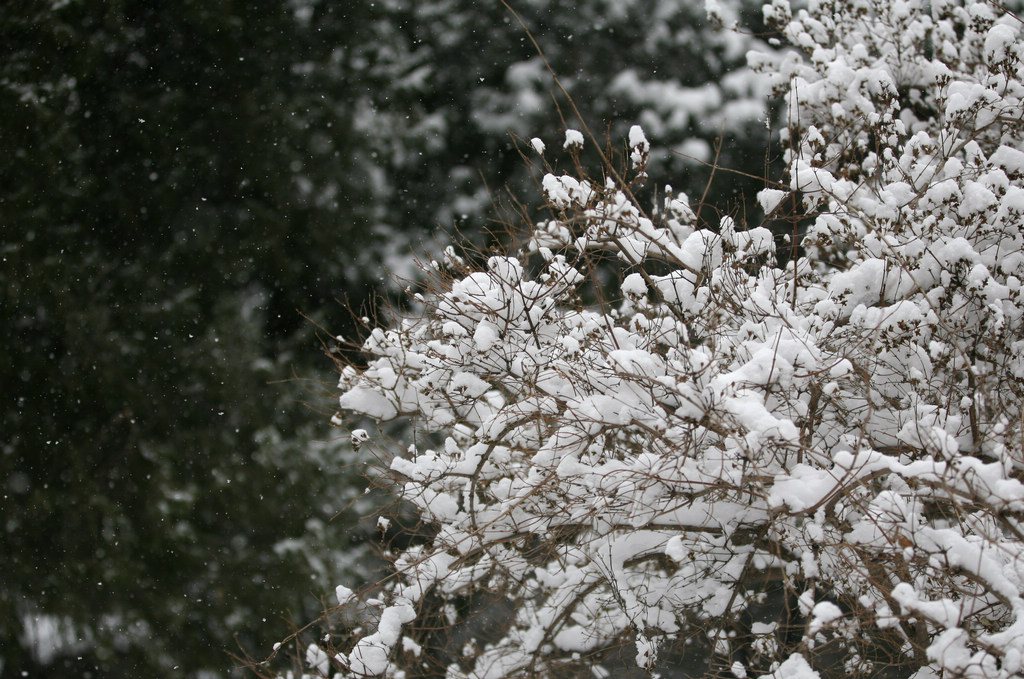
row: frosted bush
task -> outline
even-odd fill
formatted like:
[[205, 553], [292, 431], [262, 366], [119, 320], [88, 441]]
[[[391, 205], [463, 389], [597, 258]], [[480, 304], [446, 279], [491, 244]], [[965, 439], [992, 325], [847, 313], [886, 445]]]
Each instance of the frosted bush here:
[[[664, 190], [655, 209], [647, 213], [623, 180], [549, 174], [540, 181], [550, 209], [519, 256], [491, 256], [480, 270], [456, 269], [421, 301], [424, 313], [371, 332], [363, 347], [370, 364], [341, 372], [341, 410], [368, 418], [412, 421], [415, 435], [394, 449], [370, 439], [390, 460], [402, 499], [414, 506], [424, 527], [414, 544], [393, 554], [394, 573], [377, 584], [378, 621], [309, 653], [311, 669], [393, 677], [434, 672], [456, 679], [598, 673], [624, 643], [644, 668], [688, 639], [701, 639], [716, 654], [707, 671], [735, 677], [893, 676], [1006, 678], [1019, 674], [1024, 646], [1024, 342], [1021, 289], [1024, 272], [1024, 120], [1021, 22], [986, 3], [820, 2], [798, 12], [778, 0], [765, 13], [794, 49], [780, 57], [750, 56], [787, 98], [786, 175], [761, 197], [761, 206], [803, 205], [792, 223], [802, 249], [776, 251], [778, 222], [744, 229], [727, 216], [716, 225], [700, 224], [686, 196]], [[648, 141], [638, 126], [624, 147], [635, 175], [642, 174]], [[771, 590], [785, 594], [772, 622], [750, 620]], [[481, 596], [503, 612], [488, 626], [469, 619]]]

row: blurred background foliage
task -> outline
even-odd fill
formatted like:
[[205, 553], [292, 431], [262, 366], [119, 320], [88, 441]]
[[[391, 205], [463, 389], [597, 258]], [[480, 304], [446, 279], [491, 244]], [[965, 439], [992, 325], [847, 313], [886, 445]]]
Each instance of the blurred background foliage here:
[[[333, 375], [319, 327], [343, 335], [354, 332], [342, 299], [358, 310], [390, 286], [390, 273], [413, 276], [412, 253], [437, 251], [441, 231], [482, 234], [507, 190], [529, 199], [533, 178], [517, 151], [515, 138], [542, 137], [555, 155], [565, 126], [579, 126], [517, 21], [498, 3], [463, 0], [266, 0], [258, 1], [14, 0], [0, 15], [0, 320], [6, 329], [0, 379], [6, 402], [0, 446], [0, 676], [110, 676], [214, 677], [240, 675], [228, 653], [267, 655], [273, 643], [322, 611], [319, 598], [368, 569], [372, 523], [358, 521], [368, 503], [352, 505], [365, 486], [355, 454], [328, 426]], [[762, 173], [769, 112], [756, 79], [733, 73], [758, 37], [757, 3], [736, 7], [745, 36], [713, 30], [700, 5], [680, 0], [523, 0], [512, 3], [597, 134], [618, 145], [631, 124], [641, 122], [656, 149], [650, 175], [698, 197], [704, 192], [717, 136], [724, 141], [720, 165]], [[720, 173], [708, 195], [740, 212], [761, 183]]]

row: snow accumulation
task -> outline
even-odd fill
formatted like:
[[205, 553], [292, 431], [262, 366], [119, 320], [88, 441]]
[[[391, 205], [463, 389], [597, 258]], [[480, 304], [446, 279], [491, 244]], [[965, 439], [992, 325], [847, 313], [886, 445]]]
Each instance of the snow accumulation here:
[[639, 125], [634, 125], [629, 129], [628, 142], [631, 152], [631, 162], [634, 169], [640, 168], [645, 162], [650, 150], [650, 145], [642, 129]]
[[[382, 421], [402, 418], [415, 424], [389, 463], [400, 495], [428, 526], [414, 544], [394, 554], [394, 575], [379, 583], [380, 617], [337, 652], [308, 651], [308, 666], [397, 678], [429, 648], [413, 621], [437, 608], [465, 645], [445, 650], [451, 679], [558, 673], [582, 657], [632, 642], [639, 666], [657, 668], [659, 653], [688, 637], [704, 639], [729, 677], [815, 679], [826, 662], [853, 676], [873, 676], [883, 663], [917, 679], [944, 676], [1008, 679], [1020, 672], [1024, 643], [1024, 463], [1020, 424], [1024, 401], [1024, 145], [1022, 28], [988, 4], [899, 3], [882, 11], [848, 3], [816, 3], [798, 11], [777, 0], [765, 12], [797, 50], [751, 57], [752, 67], [785, 98], [785, 180], [757, 194], [766, 215], [788, 198], [803, 208], [799, 259], [776, 258], [777, 235], [766, 225], [701, 221], [686, 196], [665, 187], [651, 212], [635, 200], [630, 181], [642, 179], [651, 145], [639, 124], [627, 134], [632, 173], [618, 181], [549, 172], [540, 181], [549, 210], [518, 256], [498, 256], [442, 285], [420, 316], [371, 333], [363, 347], [370, 362], [341, 372], [341, 410]], [[459, 614], [457, 603], [486, 595], [515, 611], [488, 636]], [[761, 607], [771, 590], [800, 601], [745, 635], [735, 633], [740, 619]], [[568, 129], [564, 149], [579, 150], [584, 135]], [[782, 627], [802, 630], [796, 643], [774, 632]], [[353, 600], [350, 589], [338, 587], [339, 605]], [[621, 75], [612, 88], [636, 85]]]
[[577, 148], [582, 148], [584, 144], [584, 139], [583, 135], [580, 131], [573, 129], [567, 129], [565, 132], [565, 140], [563, 146], [566, 149]]

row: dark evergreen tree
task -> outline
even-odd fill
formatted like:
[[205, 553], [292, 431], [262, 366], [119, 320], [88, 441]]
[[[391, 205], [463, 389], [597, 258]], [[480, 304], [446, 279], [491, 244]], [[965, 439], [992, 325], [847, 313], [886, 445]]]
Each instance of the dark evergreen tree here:
[[[655, 0], [587, 0], [571, 3], [531, 0], [510, 3], [514, 13], [497, 3], [451, 0], [425, 3], [408, 0], [377, 3], [370, 35], [359, 38], [355, 60], [366, 69], [366, 90], [360, 92], [358, 126], [373, 149], [387, 186], [388, 213], [392, 221], [475, 231], [485, 224], [493, 200], [505, 197], [507, 187], [518, 196], [534, 195], [532, 182], [515, 147], [515, 138], [525, 140], [558, 124], [578, 129], [584, 122], [600, 140], [622, 140], [632, 124], [643, 123], [655, 145], [665, 148], [651, 159], [651, 170], [677, 177], [677, 188], [700, 198], [711, 175], [716, 137], [724, 139], [719, 165], [764, 175], [769, 136], [765, 123], [770, 116], [765, 81], [743, 70], [747, 51], [764, 32], [758, 2], [721, 3], [734, 14], [722, 18], [747, 26], [745, 35], [715, 29], [709, 22], [703, 3]], [[708, 195], [740, 209], [764, 183], [721, 172]], [[538, 46], [570, 95], [585, 113], [581, 122], [554, 82], [537, 50]], [[563, 140], [547, 138], [545, 143], [561, 145]]]
[[345, 505], [341, 449], [290, 443], [317, 434], [301, 383], [288, 382], [294, 372], [315, 377], [319, 343], [300, 311], [325, 320], [332, 299], [357, 290], [362, 272], [346, 265], [348, 246], [366, 235], [363, 215], [351, 205], [350, 124], [344, 78], [325, 83], [303, 73], [302, 63], [325, 59], [344, 17], [306, 17], [289, 3], [204, 2], [18, 3], [0, 16], [0, 182], [3, 266], [0, 270], [0, 314], [7, 333], [0, 380], [10, 402], [3, 412], [2, 587], [0, 591], [0, 673], [12, 676], [60, 663], [64, 674], [181, 676], [231, 667], [228, 651], [263, 649], [289, 629], [286, 620], [317, 610], [313, 592], [346, 564], [344, 526], [327, 523]]

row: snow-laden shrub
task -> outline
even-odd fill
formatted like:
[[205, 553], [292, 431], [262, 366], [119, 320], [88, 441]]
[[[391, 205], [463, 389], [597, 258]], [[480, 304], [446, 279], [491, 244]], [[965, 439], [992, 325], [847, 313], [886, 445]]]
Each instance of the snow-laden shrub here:
[[[692, 639], [706, 645], [715, 658], [696, 670], [731, 676], [809, 677], [818, 672], [864, 676], [1011, 677], [1021, 672], [1024, 649], [1024, 303], [1024, 96], [1021, 22], [983, 2], [819, 2], [797, 13], [778, 0], [765, 11], [794, 48], [781, 60], [750, 57], [787, 94], [787, 177], [759, 197], [767, 213], [784, 203], [804, 205], [804, 255], [776, 265], [776, 238], [768, 228], [699, 224], [687, 197], [665, 189], [655, 210], [646, 213], [610, 166], [602, 180], [551, 172], [540, 182], [550, 209], [519, 256], [492, 256], [480, 270], [455, 269], [423, 301], [424, 313], [372, 332], [363, 347], [371, 362], [341, 372], [341, 410], [382, 421], [406, 418], [416, 435], [391, 454], [401, 497], [417, 509], [423, 525], [416, 540], [393, 555], [394, 572], [378, 583], [361, 629], [309, 649], [311, 667], [325, 674], [464, 677], [557, 676], [582, 668], [600, 677], [624, 643], [641, 667], [653, 667]], [[625, 151], [640, 175], [650, 146], [637, 127]], [[344, 588], [342, 608], [358, 600]]]

